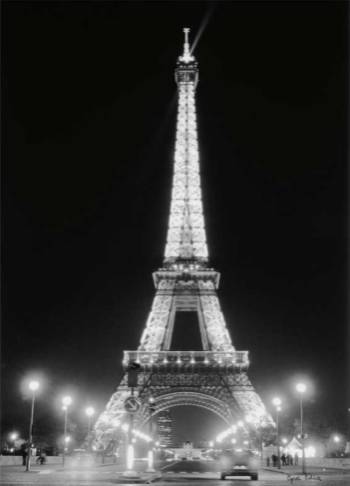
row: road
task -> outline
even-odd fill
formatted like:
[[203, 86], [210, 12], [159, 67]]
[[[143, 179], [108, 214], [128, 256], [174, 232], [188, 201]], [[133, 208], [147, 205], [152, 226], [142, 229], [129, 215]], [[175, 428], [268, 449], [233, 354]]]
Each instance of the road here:
[[[170, 463], [163, 463], [160, 467], [161, 475], [141, 472], [138, 480], [125, 479], [122, 475], [123, 467], [112, 464], [98, 465], [87, 468], [64, 468], [56, 465], [36, 466], [27, 474], [21, 466], [5, 466], [1, 468], [0, 481], [1, 486], [16, 486], [20, 484], [24, 486], [109, 486], [119, 484], [148, 484], [153, 483], [159, 486], [225, 486], [287, 486], [291, 484], [287, 479], [287, 475], [273, 470], [259, 470], [259, 481], [252, 481], [248, 478], [234, 479], [229, 478], [224, 481], [219, 479], [218, 466], [215, 462], [197, 461], [177, 461]], [[321, 476], [322, 480], [299, 480], [293, 483], [297, 486], [350, 486], [350, 471], [334, 470], [324, 471], [320, 469], [313, 469], [312, 473]], [[140, 471], [145, 470], [145, 462], [138, 467]]]
[[[288, 473], [279, 472], [271, 468], [270, 470], [262, 469], [259, 472], [259, 481], [253, 481], [248, 478], [228, 478], [224, 481], [219, 479], [218, 466], [217, 462], [193, 461], [178, 461], [173, 463], [169, 463], [161, 468], [162, 478], [157, 480], [157, 484], [166, 484], [171, 482], [173, 486], [179, 486], [192, 484], [198, 484], [199, 480], [207, 486], [221, 486], [226, 485], [243, 486], [285, 486], [291, 484], [288, 478], [288, 474], [301, 477], [296, 469], [295, 471], [289, 470]], [[321, 481], [317, 479], [299, 480], [293, 482], [299, 486], [314, 486], [318, 484], [322, 484], [322, 486], [350, 486], [350, 471], [329, 470], [325, 471], [320, 468], [314, 468], [309, 472], [315, 477], [321, 477]]]

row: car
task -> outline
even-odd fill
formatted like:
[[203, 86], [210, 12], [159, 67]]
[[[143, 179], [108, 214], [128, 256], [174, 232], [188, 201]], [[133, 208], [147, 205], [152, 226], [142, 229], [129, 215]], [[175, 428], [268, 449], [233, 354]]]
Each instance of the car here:
[[237, 449], [235, 450], [230, 450], [226, 451], [221, 455], [220, 460], [220, 478], [224, 481], [227, 476], [250, 476], [251, 480], [258, 480], [259, 458], [254, 454], [250, 451]]
[[69, 456], [68, 463], [72, 466], [78, 466], [89, 467], [95, 464], [95, 455], [92, 453], [84, 449], [74, 449], [70, 455]]

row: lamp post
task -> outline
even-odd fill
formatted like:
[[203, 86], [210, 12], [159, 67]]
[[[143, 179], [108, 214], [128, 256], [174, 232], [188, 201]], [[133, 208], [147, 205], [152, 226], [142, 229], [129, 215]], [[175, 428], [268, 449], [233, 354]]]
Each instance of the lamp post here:
[[68, 447], [70, 440], [71, 442], [71, 437], [69, 436], [65, 436], [64, 440], [65, 450], [66, 448], [68, 452]]
[[90, 437], [91, 429], [91, 420], [95, 412], [94, 408], [92, 406], [88, 406], [85, 410], [85, 413], [88, 419], [88, 430], [87, 437], [89, 448], [90, 450], [91, 446], [91, 441]]
[[279, 414], [281, 410], [281, 408], [282, 400], [278, 397], [274, 397], [276, 398], [273, 398], [272, 402], [276, 409], [276, 437], [277, 447], [278, 465], [278, 469], [281, 469], [281, 465], [280, 448], [279, 429]]
[[303, 424], [303, 396], [306, 391], [307, 387], [304, 383], [297, 383], [296, 387], [296, 391], [299, 393], [300, 401], [300, 431], [302, 447], [302, 475], [306, 475], [305, 451], [304, 437]]
[[337, 458], [338, 456], [339, 458], [340, 452], [341, 438], [340, 436], [336, 434], [336, 435], [333, 436], [333, 441], [336, 447], [334, 451]]
[[12, 432], [9, 436], [10, 441], [13, 442], [13, 454], [15, 454], [15, 442], [18, 437], [18, 433], [16, 432]]
[[32, 440], [32, 434], [33, 426], [34, 414], [35, 400], [36, 392], [39, 388], [40, 387], [40, 383], [39, 382], [34, 380], [35, 381], [30, 381], [28, 386], [30, 391], [32, 392], [31, 409], [30, 419], [29, 432], [28, 447], [28, 451], [26, 465], [26, 471], [30, 471], [31, 450]]
[[88, 406], [85, 410], [85, 412], [88, 418], [88, 434], [90, 434], [91, 428], [91, 419], [95, 412], [94, 408], [90, 406]]
[[[153, 421], [152, 416], [155, 410], [155, 401], [154, 397], [150, 396], [148, 401], [149, 403], [149, 412], [150, 416], [149, 421], [149, 429], [150, 437], [153, 438]], [[154, 465], [154, 454], [152, 442], [150, 440], [149, 444], [148, 457], [148, 465], [147, 472], [155, 472]]]
[[72, 399], [70, 396], [66, 396], [62, 398], [62, 409], [64, 412], [64, 443], [62, 460], [63, 468], [65, 465], [65, 457], [67, 441], [66, 442], [67, 437], [67, 433], [68, 413], [68, 409], [69, 407], [72, 403]]

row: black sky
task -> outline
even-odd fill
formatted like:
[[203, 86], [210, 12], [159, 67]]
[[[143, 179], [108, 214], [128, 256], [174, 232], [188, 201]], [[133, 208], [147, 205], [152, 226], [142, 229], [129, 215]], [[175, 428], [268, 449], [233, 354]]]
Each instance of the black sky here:
[[154, 296], [151, 273], [162, 264], [170, 197], [176, 109], [176, 87], [172, 73], [181, 50], [183, 25], [192, 27], [192, 39], [204, 21], [209, 20], [195, 51], [200, 67], [197, 104], [205, 217], [212, 265], [222, 273], [220, 300], [236, 348], [250, 350], [252, 363], [250, 377], [267, 403], [276, 391], [289, 401], [288, 417], [296, 413], [290, 379], [304, 373], [315, 385], [309, 403], [310, 411], [320, 412], [341, 429], [344, 424], [348, 383], [346, 371], [346, 236], [348, 15], [346, 2], [155, 2], [28, 2], [8, 1], [2, 3], [3, 163], [3, 431], [15, 427], [25, 431], [28, 405], [21, 395], [20, 382], [30, 370], [40, 370], [47, 379], [38, 408], [38, 429], [61, 419], [56, 401], [60, 393], [69, 389], [75, 395], [75, 417], [88, 400], [102, 408], [120, 380], [122, 350], [136, 348]]

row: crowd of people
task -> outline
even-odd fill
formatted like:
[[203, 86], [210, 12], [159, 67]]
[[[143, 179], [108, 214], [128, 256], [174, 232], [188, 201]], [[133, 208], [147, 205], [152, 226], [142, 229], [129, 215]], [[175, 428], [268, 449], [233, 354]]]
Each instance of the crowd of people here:
[[[294, 458], [291, 454], [287, 454], [283, 453], [280, 457], [280, 465], [283, 466], [289, 466], [298, 465], [299, 458], [296, 452], [294, 456]], [[279, 466], [279, 459], [277, 455], [276, 454], [272, 454], [271, 458], [269, 457], [268, 456], [266, 460], [268, 468], [271, 464], [274, 468]]]
[[[46, 454], [44, 450], [41, 450], [37, 451], [36, 448], [31, 447], [30, 449], [31, 455], [36, 457], [36, 464], [38, 464], [42, 465], [46, 463]], [[27, 443], [23, 443], [21, 447], [22, 465], [25, 466], [27, 462], [28, 450], [29, 450], [28, 445]]]

